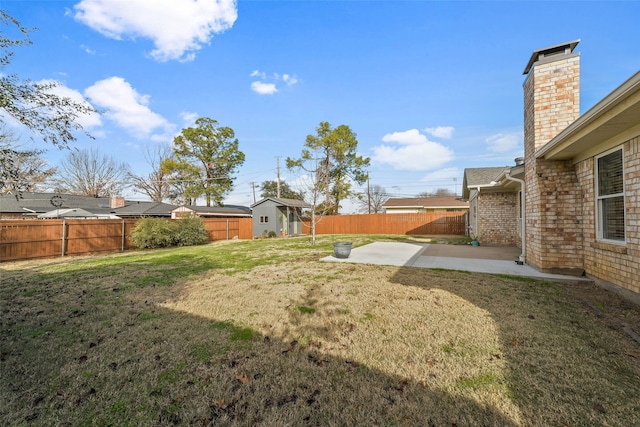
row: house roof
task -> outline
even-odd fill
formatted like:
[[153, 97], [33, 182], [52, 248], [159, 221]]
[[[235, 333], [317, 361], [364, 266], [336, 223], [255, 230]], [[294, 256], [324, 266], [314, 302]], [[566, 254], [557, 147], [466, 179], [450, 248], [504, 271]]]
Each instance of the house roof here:
[[464, 201], [457, 197], [453, 196], [454, 197], [433, 197], [411, 198], [389, 198], [383, 205], [384, 208], [406, 208], [410, 207], [423, 208], [468, 208], [469, 206], [468, 202]]
[[252, 208], [265, 202], [269, 200], [274, 202], [276, 205], [288, 207], [301, 208], [310, 208], [311, 205], [301, 200], [293, 199], [268, 197], [261, 200], [251, 205]]
[[80, 208], [88, 210], [103, 208], [109, 208], [110, 204], [110, 198], [104, 197], [96, 197], [54, 193], [24, 192], [18, 197], [12, 194], [6, 194], [0, 195], [0, 212], [7, 213], [45, 213], [57, 208], [61, 209], [68, 208]]
[[534, 155], [538, 158], [561, 160], [574, 159], [578, 160], [592, 156], [591, 150], [621, 134], [634, 133], [630, 137], [636, 135], [640, 129], [640, 73], [639, 71], [572, 123], [555, 137], [539, 149]]
[[463, 188], [472, 188], [480, 186], [490, 186], [497, 176], [506, 169], [510, 169], [510, 166], [501, 166], [499, 167], [468, 168], [464, 170]]
[[464, 172], [462, 191], [462, 198], [466, 200], [469, 199], [470, 193], [472, 189], [476, 189], [479, 187], [494, 187], [494, 182], [503, 171], [510, 168], [510, 166], [503, 166], [499, 167], [468, 168], [464, 169]]
[[126, 201], [124, 207], [108, 209], [110, 212], [120, 216], [170, 216], [172, 210], [177, 207], [174, 205], [160, 202], [142, 201]]
[[177, 206], [169, 204], [147, 201], [125, 201], [125, 206], [118, 208], [110, 208], [111, 199], [107, 197], [98, 197], [53, 193], [33, 193], [23, 192], [19, 198], [14, 195], [0, 195], [0, 213], [39, 214], [46, 213], [58, 209], [81, 209], [92, 214], [103, 215], [114, 214], [120, 216], [130, 217], [149, 216], [171, 216], [171, 210]]
[[181, 211], [186, 210], [199, 213], [202, 216], [242, 216], [251, 217], [251, 209], [245, 206], [233, 205], [227, 205], [225, 206], [206, 207], [204, 206], [186, 206], [174, 207], [172, 211]]
[[45, 219], [72, 218], [89, 218], [112, 219], [118, 219], [119, 217], [115, 215], [111, 214], [98, 214], [79, 208], [66, 208], [64, 209], [55, 209], [45, 213], [37, 215], [38, 218]]

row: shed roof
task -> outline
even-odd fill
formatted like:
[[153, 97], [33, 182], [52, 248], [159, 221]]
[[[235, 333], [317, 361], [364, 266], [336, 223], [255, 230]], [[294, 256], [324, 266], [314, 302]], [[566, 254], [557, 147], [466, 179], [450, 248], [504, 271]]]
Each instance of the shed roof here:
[[305, 201], [296, 199], [278, 198], [269, 197], [261, 200], [250, 206], [253, 208], [267, 201], [273, 201], [276, 205], [281, 206], [299, 208], [308, 208], [313, 207]]

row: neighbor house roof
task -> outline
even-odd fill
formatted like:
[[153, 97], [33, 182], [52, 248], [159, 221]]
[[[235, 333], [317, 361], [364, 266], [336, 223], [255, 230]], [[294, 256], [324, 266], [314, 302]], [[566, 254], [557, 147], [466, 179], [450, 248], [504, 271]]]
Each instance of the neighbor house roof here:
[[101, 216], [115, 215], [122, 217], [163, 216], [170, 217], [171, 211], [177, 206], [169, 204], [147, 201], [124, 201], [124, 206], [117, 208], [111, 208], [111, 197], [98, 197], [53, 193], [32, 193], [24, 192], [20, 196], [12, 195], [0, 195], [0, 213], [6, 213], [36, 215], [62, 209], [80, 209]]
[[411, 198], [389, 198], [383, 205], [384, 208], [423, 208], [425, 209], [430, 208], [468, 208], [469, 206], [468, 202], [464, 201], [457, 197], [452, 196], [450, 197], [433, 197]]
[[63, 209], [55, 209], [48, 212], [37, 215], [38, 218], [43, 219], [51, 219], [68, 218], [85, 219], [89, 218], [94, 219], [119, 219], [119, 217], [115, 215], [111, 214], [96, 214], [80, 208], [65, 208]]
[[171, 217], [171, 211], [177, 207], [174, 205], [160, 202], [142, 201], [126, 201], [123, 207], [110, 209], [110, 212], [122, 217], [132, 217], [155, 216], [155, 217], [162, 216]]
[[301, 208], [310, 208], [311, 205], [301, 200], [293, 199], [268, 197], [261, 200], [251, 205], [252, 208], [265, 202], [269, 200], [274, 202], [276, 205], [288, 207]]
[[19, 195], [9, 194], [0, 195], [0, 213], [29, 213], [36, 214], [48, 212], [54, 209], [75, 208], [80, 208], [91, 211], [91, 209], [109, 208], [110, 204], [110, 198], [104, 197], [96, 197], [54, 193], [24, 192]]
[[194, 212], [201, 216], [209, 216], [213, 217], [217, 216], [228, 217], [232, 216], [237, 217], [251, 217], [251, 209], [245, 206], [231, 205], [227, 205], [225, 206], [206, 207], [204, 206], [180, 206], [175, 208], [170, 212]]

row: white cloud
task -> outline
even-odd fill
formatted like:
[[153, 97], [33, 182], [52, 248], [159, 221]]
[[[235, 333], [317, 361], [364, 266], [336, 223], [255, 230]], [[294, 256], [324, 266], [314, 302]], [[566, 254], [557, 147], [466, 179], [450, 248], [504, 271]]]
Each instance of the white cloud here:
[[166, 136], [150, 135], [159, 129], [162, 133], [171, 133], [174, 126], [160, 115], [152, 111], [148, 106], [149, 95], [141, 95], [126, 81], [120, 77], [115, 76], [97, 82], [85, 90], [85, 95], [98, 107], [106, 109], [105, 116], [112, 120], [119, 126], [125, 129], [139, 139], [143, 138], [162, 139]]
[[95, 55], [96, 53], [96, 51], [85, 45], [81, 45], [80, 48], [86, 53], [91, 55]]
[[451, 138], [454, 131], [454, 128], [450, 126], [437, 126], [439, 127], [429, 128], [425, 128], [424, 131], [429, 134], [433, 136], [438, 138], [449, 139]]
[[288, 74], [283, 74], [282, 77], [283, 81], [288, 85], [290, 86], [295, 85], [298, 81], [296, 77]]
[[252, 82], [251, 87], [254, 92], [263, 95], [272, 95], [278, 91], [277, 83], [281, 81], [285, 83], [288, 86], [292, 86], [298, 83], [297, 77], [285, 73], [281, 75], [277, 73], [273, 73], [271, 76], [267, 76], [267, 74], [258, 70], [255, 70], [251, 72], [250, 76], [259, 78], [259, 81]]
[[[79, 91], [70, 88], [59, 82], [52, 80], [42, 80], [37, 83], [44, 84], [54, 84], [56, 85], [50, 92], [60, 97], [68, 98], [77, 103], [85, 104], [89, 104], [83, 95]], [[80, 116], [75, 120], [79, 124], [86, 130], [93, 128], [100, 127], [102, 123], [99, 113], [92, 113]], [[92, 132], [93, 136], [101, 136], [95, 132]]]
[[255, 92], [262, 95], [270, 95], [276, 93], [277, 91], [276, 85], [273, 83], [266, 83], [258, 81], [256, 81], [251, 83], [251, 89]]
[[435, 169], [453, 159], [453, 152], [448, 148], [441, 144], [431, 141], [416, 129], [412, 129], [402, 132], [396, 132], [385, 135], [382, 139], [383, 142], [399, 144], [401, 146], [381, 145], [373, 147], [374, 154], [373, 161], [383, 164], [388, 164], [399, 170], [428, 170]]
[[213, 35], [221, 33], [232, 27], [237, 18], [236, 0], [138, 0], [120, 1], [114, 4], [113, 0], [82, 0], [74, 6], [76, 19], [107, 37], [119, 40], [140, 37], [152, 40], [155, 46], [151, 53], [152, 58], [162, 62], [173, 60], [189, 61], [194, 59], [196, 52], [209, 43]]
[[181, 112], [179, 115], [182, 120], [184, 121], [185, 125], [190, 126], [194, 125], [196, 120], [199, 118], [199, 114], [192, 112]]
[[449, 167], [432, 172], [424, 176], [420, 181], [425, 182], [430, 182], [434, 181], [447, 182], [452, 184], [455, 182], [454, 178], [461, 181], [457, 178], [462, 176], [462, 172], [456, 167]]
[[498, 153], [503, 153], [512, 151], [520, 147], [521, 135], [517, 133], [505, 134], [500, 133], [490, 137], [486, 139], [487, 147], [490, 151]]

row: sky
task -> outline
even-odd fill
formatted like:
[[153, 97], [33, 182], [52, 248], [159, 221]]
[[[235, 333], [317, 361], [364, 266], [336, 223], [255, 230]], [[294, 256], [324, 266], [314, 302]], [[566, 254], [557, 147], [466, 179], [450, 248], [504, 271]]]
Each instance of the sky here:
[[[134, 173], [144, 175], [151, 171], [145, 156], [146, 149], [171, 144], [174, 137], [200, 117], [207, 117], [233, 129], [246, 159], [236, 175], [234, 189], [225, 200], [225, 204], [251, 205], [254, 201], [252, 184], [276, 179], [279, 164], [281, 178], [296, 189], [302, 173], [285, 169], [285, 158], [299, 158], [306, 138], [325, 120], [333, 126], [347, 125], [357, 134], [359, 155], [370, 158], [370, 185], [380, 185], [393, 197], [410, 197], [444, 187], [460, 194], [464, 168], [512, 165], [523, 152], [523, 72], [533, 50], [577, 39], [581, 60], [581, 113], [585, 112], [640, 69], [640, 45], [637, 33], [640, 1], [368, 1], [86, 0], [76, 1], [0, 0], [0, 7], [29, 28], [32, 45], [18, 48], [12, 61], [2, 72], [37, 81], [58, 81], [60, 93], [78, 100], [85, 98], [101, 113], [81, 118], [80, 123], [95, 139], [79, 134], [75, 149], [98, 148], [101, 153], [128, 164]], [[45, 158], [54, 167], [69, 153], [48, 147], [25, 129], [16, 129], [20, 138], [34, 148], [46, 148]], [[125, 190], [128, 199], [145, 200], [144, 195]], [[358, 205], [345, 202], [342, 212], [354, 212]], [[354, 185], [358, 191], [366, 192], [366, 185]]]

